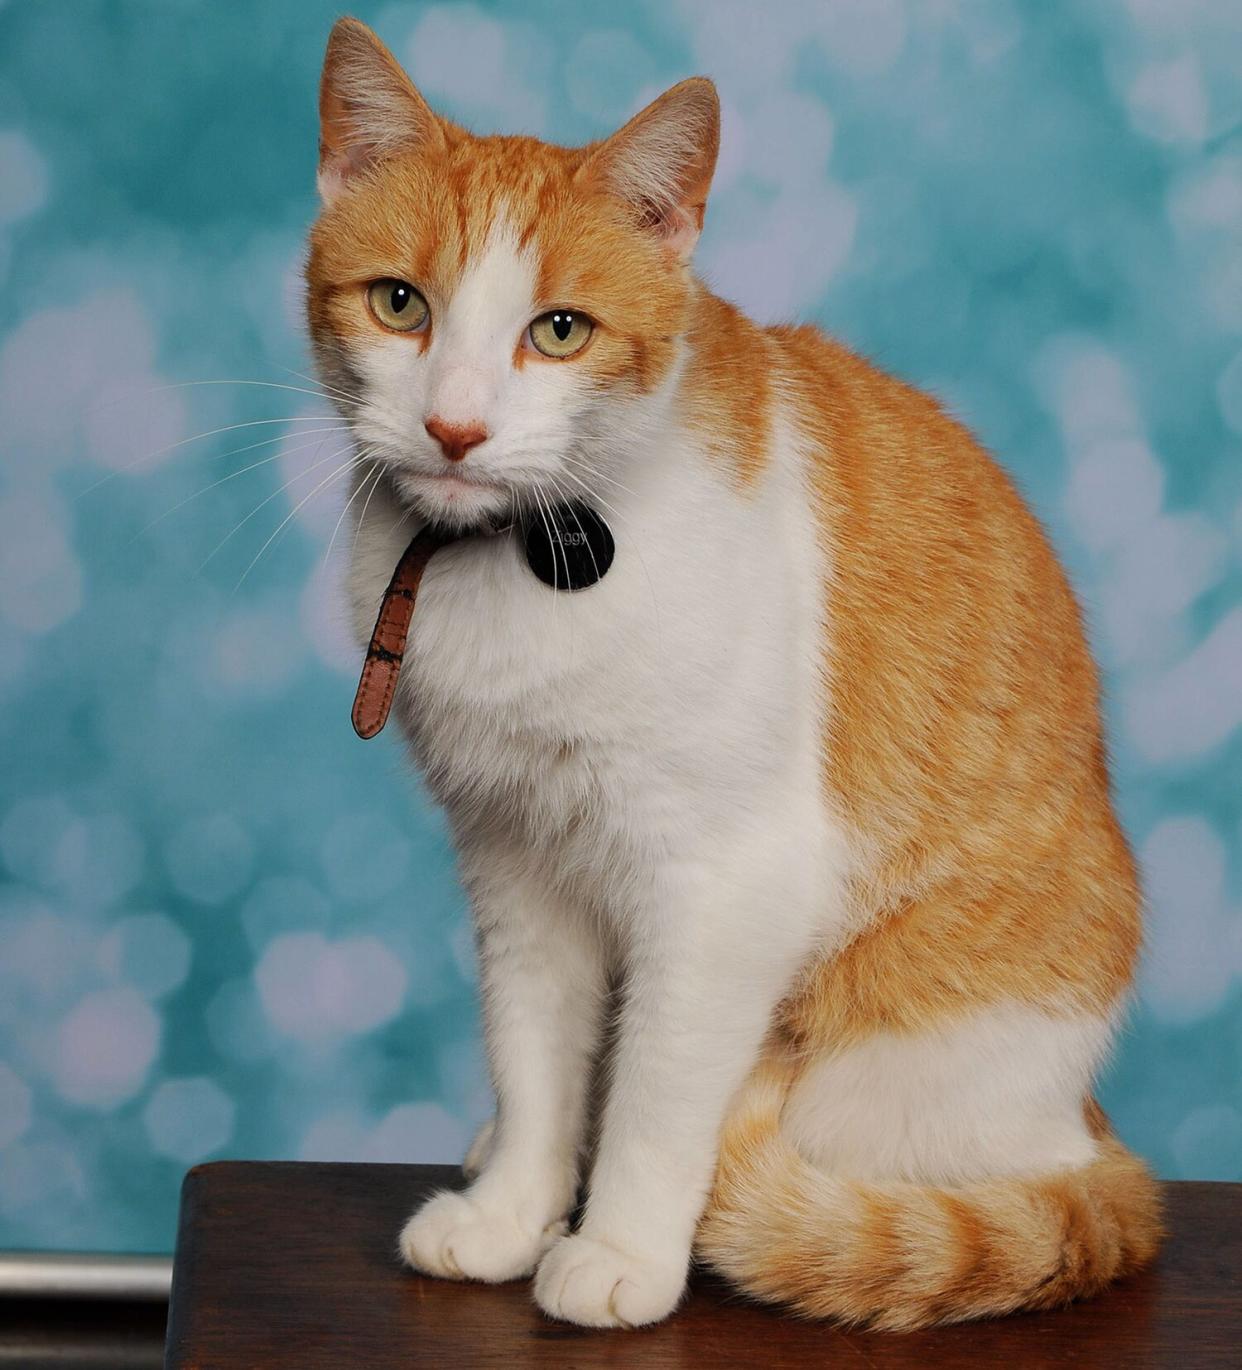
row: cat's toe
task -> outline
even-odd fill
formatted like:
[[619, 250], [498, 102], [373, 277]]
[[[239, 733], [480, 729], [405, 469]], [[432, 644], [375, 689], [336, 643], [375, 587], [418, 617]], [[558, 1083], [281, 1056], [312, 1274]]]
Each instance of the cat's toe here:
[[539, 1265], [534, 1287], [535, 1301], [548, 1316], [580, 1325], [594, 1327], [634, 1327], [659, 1321], [675, 1309], [685, 1286], [685, 1262], [661, 1262], [631, 1255], [604, 1243], [582, 1235], [565, 1236], [552, 1247]]
[[443, 1278], [498, 1283], [529, 1276], [550, 1244], [566, 1230], [564, 1220], [541, 1226], [524, 1223], [515, 1212], [486, 1209], [466, 1194], [447, 1192], [434, 1196], [406, 1224], [399, 1238], [399, 1249], [406, 1262], [418, 1271]]

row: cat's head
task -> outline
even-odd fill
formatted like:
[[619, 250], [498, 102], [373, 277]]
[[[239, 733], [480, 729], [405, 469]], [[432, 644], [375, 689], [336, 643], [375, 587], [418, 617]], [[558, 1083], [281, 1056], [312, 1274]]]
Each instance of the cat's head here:
[[672, 88], [610, 138], [570, 150], [522, 137], [476, 137], [433, 113], [376, 35], [356, 20], [343, 19], [330, 36], [322, 79], [319, 185], [324, 207], [312, 231], [307, 276], [310, 327], [323, 377], [342, 397], [362, 450], [385, 464], [398, 495], [428, 519], [468, 526], [531, 502], [537, 490], [551, 499], [581, 495], [595, 472], [593, 450], [604, 442], [615, 452], [650, 423], [651, 403], [675, 367], [692, 281], [687, 264], [700, 230], [718, 145], [718, 102], [711, 82], [695, 78]]

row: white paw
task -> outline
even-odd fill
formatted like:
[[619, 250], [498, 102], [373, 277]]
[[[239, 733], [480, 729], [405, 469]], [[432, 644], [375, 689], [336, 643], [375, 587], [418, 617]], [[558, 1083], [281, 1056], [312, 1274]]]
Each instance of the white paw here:
[[491, 1154], [494, 1131], [494, 1119], [490, 1119], [479, 1128], [462, 1162], [462, 1171], [466, 1178], [472, 1180], [480, 1174]]
[[584, 1235], [572, 1235], [555, 1242], [538, 1267], [533, 1293], [540, 1308], [551, 1317], [589, 1327], [633, 1327], [659, 1321], [673, 1311], [685, 1286], [686, 1262], [664, 1265], [634, 1256]]
[[415, 1269], [437, 1277], [499, 1283], [531, 1275], [544, 1251], [567, 1229], [564, 1219], [546, 1225], [524, 1222], [516, 1208], [495, 1209], [483, 1206], [466, 1194], [445, 1191], [432, 1197], [406, 1224], [398, 1241], [402, 1256]]

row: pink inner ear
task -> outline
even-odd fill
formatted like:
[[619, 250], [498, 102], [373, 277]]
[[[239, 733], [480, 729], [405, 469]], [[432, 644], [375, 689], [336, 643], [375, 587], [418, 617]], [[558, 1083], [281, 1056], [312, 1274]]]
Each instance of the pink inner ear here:
[[350, 168], [342, 165], [343, 158], [335, 157], [321, 158], [316, 182], [319, 194], [324, 204], [330, 204], [339, 196], [346, 186], [350, 175]]
[[351, 178], [364, 168], [371, 159], [371, 149], [363, 143], [351, 143], [330, 152], [326, 151], [321, 139], [319, 168], [317, 175], [317, 187], [324, 203], [331, 203], [343, 190]]
[[670, 249], [682, 257], [688, 256], [693, 249], [701, 232], [704, 218], [704, 205], [688, 207], [679, 205], [662, 207], [653, 200], [648, 199], [643, 202], [636, 219], [637, 225], [661, 238]]
[[701, 231], [703, 213], [701, 208], [694, 212], [679, 206], [667, 212], [662, 217], [662, 236], [670, 248], [680, 256], [688, 256], [695, 246]]

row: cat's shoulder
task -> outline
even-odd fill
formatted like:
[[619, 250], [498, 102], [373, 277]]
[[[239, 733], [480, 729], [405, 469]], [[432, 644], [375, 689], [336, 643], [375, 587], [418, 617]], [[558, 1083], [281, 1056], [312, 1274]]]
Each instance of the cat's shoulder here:
[[773, 350], [773, 372], [797, 422], [823, 457], [832, 452], [856, 467], [881, 468], [891, 476], [960, 480], [1005, 488], [1009, 480], [969, 428], [936, 395], [905, 380], [811, 324], [776, 324], [763, 330]]

